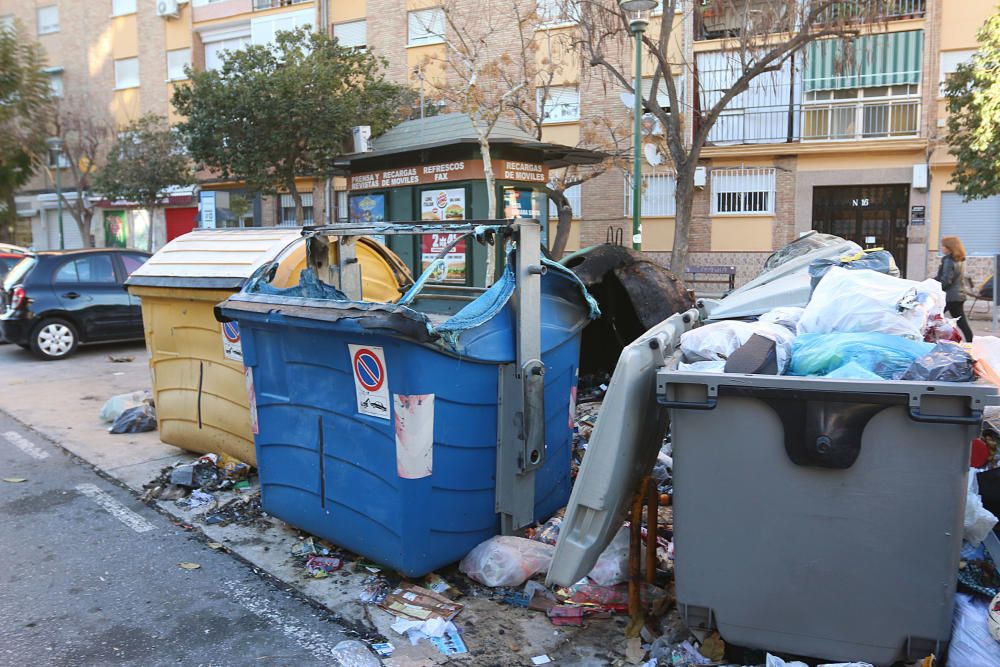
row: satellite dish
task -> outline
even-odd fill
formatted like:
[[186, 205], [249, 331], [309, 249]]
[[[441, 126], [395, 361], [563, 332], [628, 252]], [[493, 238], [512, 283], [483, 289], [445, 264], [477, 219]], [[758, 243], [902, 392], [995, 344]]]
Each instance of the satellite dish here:
[[655, 145], [650, 143], [646, 143], [643, 148], [644, 155], [647, 162], [651, 167], [656, 167], [663, 163], [663, 157]]
[[620, 92], [620, 99], [625, 106], [629, 109], [633, 109], [635, 100], [633, 93], [624, 92]]

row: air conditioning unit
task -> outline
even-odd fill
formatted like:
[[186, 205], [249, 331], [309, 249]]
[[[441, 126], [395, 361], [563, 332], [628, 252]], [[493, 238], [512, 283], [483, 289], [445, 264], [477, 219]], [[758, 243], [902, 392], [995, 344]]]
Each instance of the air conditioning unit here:
[[364, 153], [372, 151], [371, 140], [371, 127], [366, 125], [353, 127], [352, 130], [355, 153]]
[[914, 164], [912, 168], [912, 179], [911, 184], [914, 189], [920, 190], [924, 190], [928, 189], [928, 178], [929, 172], [927, 163], [921, 163], [919, 164]]
[[179, 4], [178, 0], [157, 0], [156, 5], [156, 12], [157, 16], [168, 19], [179, 17]]

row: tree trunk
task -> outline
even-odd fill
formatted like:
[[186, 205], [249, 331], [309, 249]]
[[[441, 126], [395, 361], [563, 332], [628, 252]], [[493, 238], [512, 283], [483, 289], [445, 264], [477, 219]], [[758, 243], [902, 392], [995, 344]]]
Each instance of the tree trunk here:
[[16, 221], [17, 221], [15, 197], [12, 190], [5, 201], [6, 209], [0, 217], [0, 242], [9, 243], [13, 244], [16, 234]]
[[289, 193], [291, 194], [295, 207], [295, 219], [298, 226], [304, 226], [304, 212], [301, 195], [298, 191], [293, 177], [288, 182]]
[[[495, 178], [491, 162], [489, 138], [479, 131], [479, 141], [484, 167], [484, 172], [487, 190], [488, 211], [487, 218], [492, 219], [497, 217], [497, 210]], [[493, 284], [496, 272], [496, 256], [495, 247], [486, 246], [487, 253], [485, 277], [485, 283], [487, 287]]]
[[149, 228], [147, 236], [147, 252], [152, 253], [153, 251], [156, 214], [157, 206], [148, 206], [149, 214]]
[[64, 201], [64, 226], [67, 222], [67, 218], [76, 223], [80, 232], [81, 241], [84, 248], [92, 248], [94, 245], [91, 233], [93, 214], [93, 209], [84, 209], [79, 212], [78, 216], [76, 212], [67, 209]]
[[688, 244], [691, 222], [694, 187], [694, 170], [697, 165], [695, 161], [676, 170], [676, 178], [675, 201], [676, 208], [675, 217], [675, 229], [670, 268], [676, 277], [683, 281], [688, 257]]
[[555, 203], [558, 217], [555, 235], [550, 246], [550, 254], [553, 260], [559, 261], [564, 253], [569, 237], [571, 229], [573, 212], [570, 203], [563, 190], [549, 190], [549, 199]]

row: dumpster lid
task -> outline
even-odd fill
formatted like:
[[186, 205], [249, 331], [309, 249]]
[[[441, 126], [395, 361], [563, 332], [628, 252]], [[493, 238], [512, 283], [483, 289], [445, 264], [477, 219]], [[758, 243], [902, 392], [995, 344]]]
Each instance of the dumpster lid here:
[[301, 227], [282, 228], [205, 229], [192, 231], [171, 241], [155, 254], [129, 277], [125, 284], [131, 286], [174, 287], [186, 287], [206, 289], [239, 289], [259, 267], [275, 258], [283, 249], [301, 236]]
[[691, 310], [671, 316], [623, 349], [611, 380], [572, 491], [547, 578], [548, 585], [569, 586], [586, 576], [622, 524], [638, 480], [651, 469], [662, 444], [666, 428], [666, 412], [656, 402], [656, 372], [679, 345], [680, 336], [697, 322], [697, 310]]

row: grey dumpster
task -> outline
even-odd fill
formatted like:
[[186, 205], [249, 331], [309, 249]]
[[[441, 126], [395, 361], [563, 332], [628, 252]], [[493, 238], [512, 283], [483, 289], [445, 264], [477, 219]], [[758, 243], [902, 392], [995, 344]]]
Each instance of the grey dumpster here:
[[673, 442], [676, 595], [680, 611], [691, 627], [717, 627], [728, 643], [837, 661], [863, 661], [887, 665], [899, 658], [921, 658], [931, 653], [941, 656], [949, 638], [961, 542], [971, 440], [976, 436], [983, 406], [995, 400], [995, 387], [977, 384], [834, 380], [830, 379], [694, 373], [660, 370], [657, 374], [657, 397], [669, 409]]

